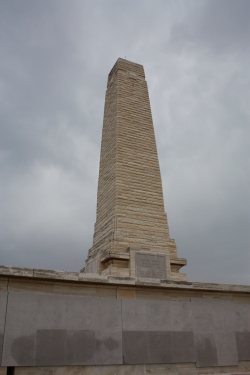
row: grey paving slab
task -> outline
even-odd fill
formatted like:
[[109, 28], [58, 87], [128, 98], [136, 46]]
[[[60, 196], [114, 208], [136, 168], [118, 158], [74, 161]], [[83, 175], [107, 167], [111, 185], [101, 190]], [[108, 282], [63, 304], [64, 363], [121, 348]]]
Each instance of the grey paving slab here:
[[146, 310], [147, 301], [145, 300], [137, 300], [122, 299], [122, 314], [123, 330], [130, 331], [138, 331], [142, 330], [143, 331], [147, 329], [147, 308]]
[[95, 365], [95, 348], [96, 344], [95, 337], [95, 330], [74, 330], [72, 331], [68, 331], [67, 334], [66, 352], [67, 356], [67, 361], [66, 361], [68, 365]]
[[193, 322], [193, 326], [194, 332], [201, 333], [209, 332], [213, 332], [214, 331], [213, 320], [213, 315], [211, 299], [193, 298], [192, 298], [191, 302], [192, 310]]
[[238, 354], [238, 359], [241, 360], [250, 360], [250, 332], [237, 332], [236, 335], [236, 342]]
[[152, 332], [148, 332], [148, 362], [146, 363], [170, 363], [173, 361], [172, 358], [172, 349], [171, 332], [166, 332], [162, 331], [160, 332], [154, 331], [150, 331]]
[[147, 301], [146, 307], [147, 323], [147, 330], [150, 331], [170, 331], [171, 329], [170, 308], [170, 301], [161, 301], [153, 300], [151, 301]]
[[99, 330], [101, 331], [96, 331], [95, 336], [96, 341], [95, 346], [95, 365], [103, 365], [110, 364], [108, 365], [117, 364], [123, 364], [122, 349], [122, 332], [119, 330]]
[[182, 332], [174, 331], [171, 333], [172, 341], [172, 361], [173, 363], [194, 362], [196, 361], [195, 348], [194, 340], [194, 336], [193, 332]]
[[202, 333], [200, 334], [195, 334], [194, 339], [195, 339], [195, 343], [196, 363], [197, 367], [205, 367], [218, 366], [218, 362], [216, 346], [214, 335], [210, 333]]
[[[0, 292], [0, 362], [2, 357], [3, 342], [3, 338], [5, 322], [6, 313], [7, 301], [7, 292]], [[1, 366], [1, 361], [0, 364]]]
[[215, 334], [215, 340], [217, 351], [218, 361], [218, 365], [221, 366], [233, 366], [238, 364], [238, 356], [236, 344], [235, 334], [230, 332], [231, 333], [225, 332], [219, 332]]
[[143, 364], [148, 363], [149, 360], [148, 355], [148, 334], [147, 332], [139, 331], [124, 331], [123, 334], [123, 352], [124, 364]]
[[171, 331], [192, 331], [193, 329], [193, 319], [192, 315], [191, 302], [187, 302], [171, 301], [170, 308], [171, 327]]
[[95, 306], [95, 311], [94, 315], [95, 319], [95, 329], [98, 330], [105, 330], [110, 328], [111, 327], [116, 330], [122, 330], [121, 309], [121, 299], [107, 298], [94, 298]]
[[63, 365], [67, 364], [66, 346], [67, 340], [67, 330], [51, 329], [43, 329], [37, 331], [36, 340], [35, 366]]

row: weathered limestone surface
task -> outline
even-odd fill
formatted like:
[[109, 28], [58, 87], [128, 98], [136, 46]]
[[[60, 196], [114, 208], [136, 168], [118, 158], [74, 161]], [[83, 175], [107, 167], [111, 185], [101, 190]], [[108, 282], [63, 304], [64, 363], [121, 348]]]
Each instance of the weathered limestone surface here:
[[162, 185], [155, 138], [148, 91], [143, 66], [119, 58], [108, 76], [104, 113], [97, 204], [97, 213], [93, 243], [86, 264], [86, 272], [110, 275], [134, 276], [136, 267], [135, 257], [131, 257], [131, 251], [159, 253], [166, 257], [167, 267], [167, 279], [180, 280], [186, 280], [186, 275], [179, 274], [179, 268], [186, 264], [186, 259], [178, 259], [175, 241], [170, 238], [167, 218], [164, 208]]

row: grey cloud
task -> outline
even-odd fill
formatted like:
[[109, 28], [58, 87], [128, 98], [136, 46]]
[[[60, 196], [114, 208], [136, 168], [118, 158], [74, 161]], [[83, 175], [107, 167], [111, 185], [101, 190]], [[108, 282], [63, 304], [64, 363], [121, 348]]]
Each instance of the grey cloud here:
[[92, 241], [95, 217], [97, 184], [103, 110], [107, 76], [118, 57], [124, 57], [144, 65], [148, 83], [162, 175], [166, 210], [168, 215], [171, 236], [176, 239], [179, 255], [187, 258], [188, 264], [186, 271], [190, 280], [241, 283], [249, 283], [249, 190], [249, 75], [248, 70], [249, 1], [157, 1], [157, 6], [148, 0], [118, 2], [113, 0], [101, 1], [74, 1], [57, 0], [49, 1], [12, 0], [0, 3], [0, 46], [1, 50], [0, 75], [1, 124], [0, 129], [0, 164], [1, 236], [0, 263], [14, 265], [72, 270], [80, 270]]
[[250, 27], [249, 23], [250, 5], [247, 0], [240, 0], [236, 2], [232, 0], [212, 0], [210, 1], [194, 2], [191, 8], [190, 17], [183, 20], [173, 26], [171, 36], [171, 41], [174, 47], [181, 46], [184, 48], [197, 48], [197, 44], [202, 49], [208, 49], [219, 56], [227, 52], [234, 53], [249, 53], [249, 41]]

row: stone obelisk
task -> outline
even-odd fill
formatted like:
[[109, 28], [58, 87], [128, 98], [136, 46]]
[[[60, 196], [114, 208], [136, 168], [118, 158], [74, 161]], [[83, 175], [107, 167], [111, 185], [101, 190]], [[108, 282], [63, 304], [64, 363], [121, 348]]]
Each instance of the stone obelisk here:
[[167, 218], [164, 207], [162, 184], [152, 118], [148, 90], [143, 66], [123, 59], [119, 58], [109, 74], [108, 78], [104, 112], [97, 203], [97, 214], [92, 247], [89, 251], [88, 258], [85, 265], [85, 272], [107, 275], [146, 278], [155, 278], [175, 280], [186, 280], [186, 275], [179, 273], [179, 269], [186, 264], [186, 260], [178, 258], [175, 241], [170, 238]]

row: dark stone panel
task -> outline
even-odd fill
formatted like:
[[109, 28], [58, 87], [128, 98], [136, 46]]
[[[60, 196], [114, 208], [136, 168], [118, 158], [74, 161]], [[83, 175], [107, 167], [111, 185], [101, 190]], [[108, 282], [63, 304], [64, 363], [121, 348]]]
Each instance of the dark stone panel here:
[[148, 332], [148, 362], [146, 363], [171, 363], [172, 361], [172, 351], [171, 332], [164, 332], [150, 331], [152, 332]]
[[63, 365], [67, 364], [66, 348], [67, 330], [49, 329], [43, 329], [37, 331], [36, 340], [35, 366]]
[[237, 347], [238, 355], [239, 360], [250, 360], [250, 332], [237, 332], [236, 335], [236, 343]]
[[148, 334], [147, 332], [139, 331], [124, 331], [123, 334], [123, 352], [124, 364], [142, 364], [147, 363], [149, 362], [148, 353]]
[[66, 351], [67, 365], [91, 365], [95, 364], [95, 331], [91, 330], [79, 330], [77, 331], [68, 331], [67, 334]]
[[195, 345], [196, 359], [196, 363], [197, 367], [205, 367], [218, 366], [218, 362], [216, 346], [214, 336], [213, 334], [205, 333], [201, 334], [195, 334]]
[[213, 318], [212, 303], [212, 299], [192, 298], [192, 304], [191, 302], [192, 308], [193, 322], [193, 326], [194, 332], [201, 333], [214, 331]]
[[172, 362], [174, 363], [191, 362], [195, 362], [196, 360], [195, 351], [194, 336], [193, 332], [172, 332]]
[[95, 336], [96, 340], [95, 349], [95, 365], [103, 365], [110, 364], [108, 365], [117, 364], [123, 364], [122, 349], [122, 332], [113, 330], [99, 330], [101, 331], [96, 331]]
[[170, 331], [171, 329], [170, 308], [170, 302], [168, 301], [161, 301], [154, 300], [150, 301], [147, 301], [146, 307], [147, 323], [147, 330], [150, 331]]
[[130, 299], [122, 299], [122, 316], [123, 330], [128, 331], [141, 331], [139, 330], [145, 331], [147, 328], [147, 311], [146, 304], [147, 306], [147, 301], [143, 300]]
[[193, 331], [193, 319], [192, 315], [191, 302], [187, 302], [171, 301], [170, 307], [171, 327], [171, 331]]
[[28, 336], [23, 336], [13, 339], [11, 346], [11, 354], [14, 359], [19, 366], [31, 366], [35, 364], [35, 335], [32, 335]]
[[238, 357], [236, 344], [235, 335], [234, 333], [223, 332], [219, 332], [215, 334], [216, 349], [217, 347], [218, 365], [221, 366], [233, 366], [238, 364]]

